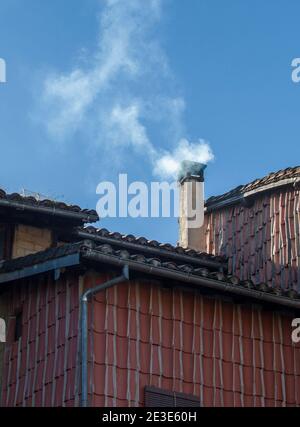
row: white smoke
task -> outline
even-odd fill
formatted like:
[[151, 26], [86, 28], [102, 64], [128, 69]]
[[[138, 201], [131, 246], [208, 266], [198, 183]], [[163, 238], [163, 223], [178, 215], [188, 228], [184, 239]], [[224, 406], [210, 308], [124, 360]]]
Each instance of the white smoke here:
[[[40, 118], [53, 141], [68, 141], [78, 132], [85, 134], [85, 142], [101, 147], [102, 152], [106, 151], [106, 157], [110, 157], [109, 164], [121, 156], [143, 154], [152, 165], [154, 174], [166, 177], [175, 177], [181, 160], [192, 160], [205, 162], [212, 160], [213, 155], [209, 146], [206, 142], [189, 143], [186, 139], [181, 139], [185, 132], [183, 116], [185, 105], [184, 99], [178, 92], [174, 77], [168, 66], [168, 61], [160, 46], [156, 33], [162, 10], [162, 0], [101, 0], [102, 9], [100, 23], [98, 48], [91, 57], [86, 59], [84, 66], [77, 66], [68, 73], [46, 75], [42, 93], [40, 108], [43, 112]], [[160, 150], [162, 146], [175, 146], [178, 140], [178, 146], [169, 152]], [[155, 139], [159, 144], [153, 142], [154, 138], [151, 134], [151, 129], [157, 129], [158, 135]]]
[[210, 146], [206, 141], [200, 139], [197, 143], [191, 143], [186, 139], [181, 139], [178, 145], [172, 153], [166, 153], [156, 160], [154, 171], [155, 174], [163, 178], [176, 178], [180, 169], [181, 162], [184, 160], [188, 160], [192, 161], [206, 164], [214, 159], [214, 155]]

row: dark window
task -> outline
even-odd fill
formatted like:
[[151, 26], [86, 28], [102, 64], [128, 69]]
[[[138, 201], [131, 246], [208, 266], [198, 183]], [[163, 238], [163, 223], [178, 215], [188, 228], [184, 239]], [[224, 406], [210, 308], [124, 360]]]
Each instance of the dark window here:
[[12, 242], [13, 232], [12, 226], [0, 224], [0, 260], [7, 259], [11, 257], [12, 246]]
[[1, 227], [0, 225], [0, 260], [3, 259], [4, 259], [5, 253], [6, 233], [4, 227]]
[[18, 312], [15, 318], [15, 335], [14, 340], [16, 341], [20, 340], [19, 339], [22, 335], [22, 312]]
[[148, 407], [200, 407], [200, 398], [195, 396], [177, 392], [172, 392], [164, 390], [155, 387], [145, 386], [145, 406]]

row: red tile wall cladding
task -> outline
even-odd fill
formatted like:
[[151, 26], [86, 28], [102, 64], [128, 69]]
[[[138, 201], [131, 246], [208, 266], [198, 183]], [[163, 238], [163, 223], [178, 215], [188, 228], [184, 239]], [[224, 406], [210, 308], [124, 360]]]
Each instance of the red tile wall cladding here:
[[11, 299], [12, 305], [11, 314], [15, 313], [22, 309], [22, 337], [14, 343], [14, 321], [12, 317], [8, 324], [8, 337], [5, 349], [2, 394], [2, 406], [50, 406], [73, 405], [78, 402], [78, 393], [75, 387], [75, 380], [78, 368], [78, 347], [79, 293], [78, 278], [69, 276], [70, 278], [56, 282], [49, 278], [33, 279], [13, 287]]
[[90, 386], [90, 403], [96, 406], [139, 406], [144, 404], [144, 387], [149, 385], [172, 391], [196, 395], [203, 406], [277, 406], [300, 405], [300, 345], [291, 344], [291, 320], [288, 316], [252, 307], [234, 304], [184, 291], [168, 289], [149, 283], [136, 283], [128, 285], [120, 285], [97, 296], [94, 301], [91, 323], [94, 333], [90, 335], [91, 363], [94, 373]]
[[203, 250], [213, 254], [224, 255], [229, 258], [229, 271], [242, 279], [251, 279], [256, 283], [267, 283], [271, 286], [286, 288], [293, 288], [300, 291], [300, 194], [299, 190], [287, 189], [256, 197], [254, 205], [250, 208], [237, 205], [210, 212], [205, 217], [205, 239]]
[[[198, 396], [202, 406], [275, 406], [300, 405], [300, 345], [291, 343], [291, 318], [286, 315], [206, 297], [196, 293], [162, 287], [154, 283], [133, 281], [128, 284], [122, 284], [97, 295], [89, 305], [89, 366], [90, 370], [89, 399], [91, 405], [136, 406], [144, 404], [144, 386], [149, 385]], [[15, 344], [11, 335], [6, 346], [2, 402], [3, 406], [78, 406], [80, 397], [78, 352], [79, 302], [79, 278], [65, 274], [60, 281], [44, 280], [18, 285], [13, 292], [13, 311], [23, 307], [23, 329], [21, 339]], [[85, 277], [84, 287], [90, 287], [107, 280], [108, 275]], [[13, 333], [13, 320], [9, 325], [9, 334]]]

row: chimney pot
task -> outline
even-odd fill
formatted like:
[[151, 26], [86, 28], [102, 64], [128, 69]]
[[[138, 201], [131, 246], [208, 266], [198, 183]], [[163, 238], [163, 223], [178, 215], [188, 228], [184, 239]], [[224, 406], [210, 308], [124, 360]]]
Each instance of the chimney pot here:
[[187, 179], [192, 178], [196, 181], [204, 182], [204, 170], [206, 169], [207, 165], [197, 162], [187, 160], [183, 160], [185, 161], [182, 161], [180, 170], [178, 176], [178, 180], [181, 184]]

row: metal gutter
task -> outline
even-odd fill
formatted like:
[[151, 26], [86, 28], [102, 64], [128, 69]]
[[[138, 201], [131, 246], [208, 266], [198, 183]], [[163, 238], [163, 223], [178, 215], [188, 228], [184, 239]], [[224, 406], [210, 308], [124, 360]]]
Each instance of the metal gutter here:
[[25, 203], [22, 203], [5, 199], [0, 199], [0, 207], [14, 208], [18, 210], [24, 211], [24, 210], [37, 212], [42, 214], [54, 216], [58, 216], [69, 219], [78, 220], [82, 222], [90, 223], [98, 221], [99, 217], [95, 215], [91, 215], [78, 212], [70, 211], [65, 211], [61, 209], [53, 207], [53, 208], [42, 206], [36, 206]]
[[87, 290], [83, 293], [80, 299], [81, 315], [81, 328], [80, 332], [81, 344], [81, 407], [87, 407], [88, 403], [88, 360], [87, 356], [88, 344], [88, 302], [89, 298], [98, 293], [114, 286], [121, 282], [129, 280], [129, 272], [128, 265], [125, 264], [123, 267], [122, 275]]
[[85, 259], [113, 265], [120, 267], [128, 265], [131, 270], [140, 272], [161, 278], [163, 278], [182, 282], [190, 285], [194, 287], [204, 287], [220, 291], [258, 300], [264, 302], [271, 303], [295, 309], [300, 309], [300, 300], [296, 300], [282, 296], [278, 296], [257, 290], [247, 288], [242, 286], [234, 285], [230, 283], [205, 277], [197, 276], [182, 272], [172, 270], [162, 267], [157, 267], [128, 259], [122, 259], [114, 255], [108, 255], [92, 249], [86, 248], [82, 255]]
[[193, 257], [188, 255], [175, 253], [161, 248], [152, 247], [135, 243], [128, 242], [121, 240], [117, 240], [113, 238], [102, 236], [97, 235], [82, 231], [75, 231], [74, 235], [83, 239], [93, 240], [104, 244], [117, 245], [118, 247], [122, 247], [126, 249], [136, 250], [136, 251], [150, 254], [171, 259], [178, 262], [187, 263], [204, 267], [220, 270], [220, 271], [227, 270], [227, 264], [225, 261], [224, 263], [216, 261], [197, 258], [197, 256]]
[[244, 196], [245, 195], [241, 194], [240, 195], [228, 198], [229, 199], [225, 199], [218, 202], [213, 203], [210, 205], [205, 205], [205, 213], [208, 213], [214, 210], [219, 209], [230, 206], [236, 204], [240, 203], [244, 200]]
[[76, 253], [59, 258], [43, 262], [29, 267], [25, 267], [22, 269], [10, 272], [0, 274], [0, 283], [5, 283], [17, 280], [36, 275], [41, 274], [53, 270], [61, 269], [61, 268], [74, 266], [80, 264], [80, 254]]

